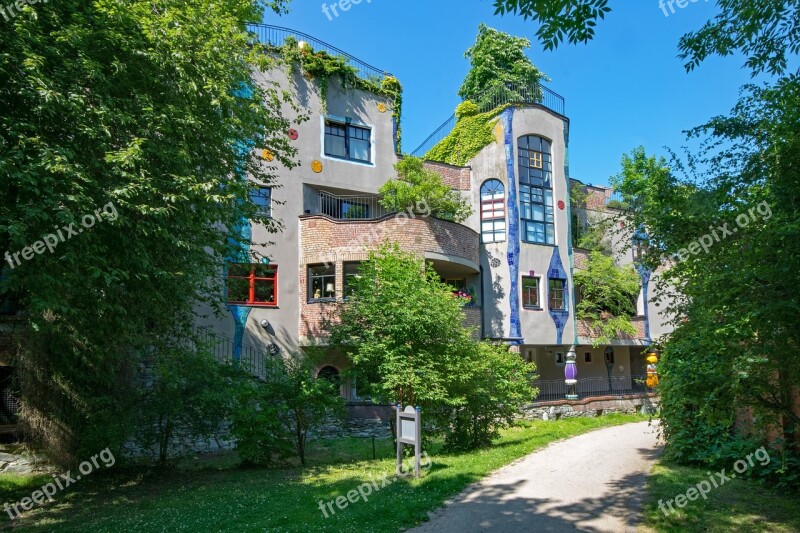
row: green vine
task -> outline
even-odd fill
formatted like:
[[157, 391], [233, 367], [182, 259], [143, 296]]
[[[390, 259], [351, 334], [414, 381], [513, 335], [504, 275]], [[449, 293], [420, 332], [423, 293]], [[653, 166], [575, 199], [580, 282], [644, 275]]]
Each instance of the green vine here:
[[346, 58], [338, 56], [333, 56], [324, 51], [316, 51], [307, 43], [301, 48], [298, 39], [289, 36], [282, 47], [267, 47], [273, 52], [279, 55], [288, 69], [289, 74], [295, 73], [298, 67], [306, 77], [315, 81], [319, 87], [323, 113], [327, 113], [328, 94], [330, 81], [333, 77], [338, 76], [344, 90], [353, 89], [360, 89], [390, 99], [392, 108], [392, 115], [397, 125], [396, 143], [399, 154], [401, 143], [402, 87], [399, 81], [395, 77], [387, 75], [381, 79], [364, 79], [359, 77], [357, 69], [349, 64]]
[[457, 122], [451, 133], [432, 148], [425, 154], [424, 159], [443, 162], [449, 164], [462, 166], [477, 155], [483, 148], [495, 141], [493, 129], [498, 120], [498, 115], [509, 105], [504, 105], [485, 113], [479, 114], [474, 114], [477, 108], [472, 102], [466, 101], [459, 105], [456, 111]]
[[594, 334], [593, 343], [595, 347], [603, 344], [607, 344], [625, 334], [634, 335], [637, 331], [630, 318], [636, 314], [635, 304], [640, 288], [640, 279], [632, 267], [618, 267], [612, 258], [596, 251], [590, 254], [586, 270], [577, 270], [574, 277], [576, 290], [579, 298], [576, 308], [577, 319], [588, 321]]

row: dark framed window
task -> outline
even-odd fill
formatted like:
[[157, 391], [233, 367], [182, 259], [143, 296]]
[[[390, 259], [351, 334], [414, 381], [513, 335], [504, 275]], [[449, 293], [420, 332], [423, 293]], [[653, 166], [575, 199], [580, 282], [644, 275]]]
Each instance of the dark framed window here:
[[334, 300], [336, 295], [336, 270], [334, 265], [326, 266], [327, 265], [308, 266], [308, 302]]
[[481, 190], [481, 235], [484, 243], [501, 242], [506, 240], [505, 195], [504, 185], [498, 179], [490, 179], [483, 183]]
[[520, 190], [520, 203], [521, 237], [524, 242], [542, 244], [555, 244], [554, 209], [552, 185], [552, 167], [551, 142], [539, 136], [523, 136], [518, 139], [518, 159]]
[[549, 279], [549, 306], [551, 310], [566, 310], [566, 280], [560, 279]]
[[368, 127], [351, 124], [348, 119], [347, 124], [330, 120], [325, 120], [325, 132], [324, 151], [326, 156], [362, 162], [371, 163], [371, 131]]
[[360, 272], [361, 262], [347, 262], [343, 264], [344, 276], [343, 295], [345, 299], [350, 297], [353, 293], [355, 289], [355, 280], [360, 277]]
[[266, 217], [271, 217], [272, 213], [271, 209], [272, 193], [272, 189], [269, 187], [263, 187], [259, 186], [258, 188], [251, 190], [250, 196], [251, 200], [258, 208], [257, 214]]
[[466, 278], [449, 278], [444, 280], [444, 283], [452, 287], [454, 291], [466, 291], [467, 287]]
[[522, 300], [524, 308], [539, 309], [541, 308], [539, 298], [540, 290], [538, 277], [523, 276], [522, 281]]
[[277, 307], [278, 303], [278, 265], [244, 264], [232, 264], [228, 266], [227, 283], [227, 303], [232, 304], [271, 307]]

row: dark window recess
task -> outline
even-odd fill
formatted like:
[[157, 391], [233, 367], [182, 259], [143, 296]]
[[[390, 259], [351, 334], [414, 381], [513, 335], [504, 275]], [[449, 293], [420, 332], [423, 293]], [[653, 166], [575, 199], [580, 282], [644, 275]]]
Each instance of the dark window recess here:
[[227, 303], [232, 304], [273, 307], [277, 306], [277, 265], [245, 264], [231, 264], [228, 269], [227, 284]]
[[336, 293], [336, 273], [335, 266], [327, 266], [322, 265], [318, 266], [310, 266], [308, 269], [308, 301], [310, 302], [335, 299]]
[[349, 298], [354, 293], [355, 287], [355, 281], [360, 277], [360, 273], [361, 262], [349, 262], [344, 264], [344, 298]]
[[562, 279], [549, 279], [549, 306], [551, 310], [566, 310], [566, 281]]
[[326, 156], [362, 162], [371, 163], [371, 130], [365, 127], [331, 121], [326, 121], [325, 126], [325, 145], [324, 150]]
[[536, 309], [540, 308], [539, 297], [539, 278], [535, 277], [524, 276], [522, 279], [522, 295], [523, 307]]

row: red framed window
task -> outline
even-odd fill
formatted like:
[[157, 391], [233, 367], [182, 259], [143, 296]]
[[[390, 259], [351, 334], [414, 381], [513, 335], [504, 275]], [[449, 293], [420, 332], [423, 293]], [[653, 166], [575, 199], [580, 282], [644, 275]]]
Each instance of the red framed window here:
[[228, 266], [227, 283], [227, 303], [232, 304], [271, 307], [278, 307], [278, 265], [246, 264], [232, 264]]

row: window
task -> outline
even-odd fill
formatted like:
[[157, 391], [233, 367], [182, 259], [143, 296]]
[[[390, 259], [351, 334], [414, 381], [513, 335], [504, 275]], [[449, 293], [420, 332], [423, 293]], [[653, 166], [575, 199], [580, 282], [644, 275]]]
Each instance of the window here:
[[555, 244], [554, 211], [552, 185], [552, 168], [551, 145], [548, 140], [535, 136], [524, 136], [519, 138], [518, 144], [520, 196], [521, 237], [524, 242], [544, 244]]
[[343, 292], [344, 298], [349, 298], [353, 293], [355, 289], [355, 280], [360, 278], [360, 273], [361, 262], [349, 262], [344, 264], [344, 290]]
[[539, 297], [539, 278], [535, 277], [523, 276], [522, 281], [522, 300], [524, 308], [538, 309], [540, 308]]
[[251, 191], [250, 195], [251, 201], [258, 207], [257, 214], [260, 216], [267, 217], [271, 216], [271, 187], [260, 187], [259, 187]]
[[335, 266], [328, 266], [321, 265], [317, 266], [310, 266], [308, 269], [308, 302], [335, 299], [336, 284], [335, 286], [336, 273]]
[[505, 200], [504, 185], [498, 179], [492, 179], [485, 181], [481, 188], [481, 232], [483, 243], [501, 242], [506, 240]]
[[227, 282], [227, 303], [234, 304], [273, 307], [277, 306], [277, 265], [244, 264], [231, 264], [228, 269]]
[[549, 279], [549, 306], [551, 310], [566, 310], [566, 281], [562, 279]]
[[457, 291], [466, 291], [467, 287], [466, 279], [461, 278], [459, 279], [444, 279], [444, 283], [452, 287], [454, 292]]
[[326, 156], [369, 163], [371, 162], [371, 131], [368, 127], [353, 125], [348, 118], [345, 124], [329, 120], [325, 120], [325, 131], [324, 152]]

